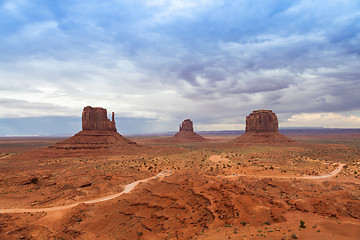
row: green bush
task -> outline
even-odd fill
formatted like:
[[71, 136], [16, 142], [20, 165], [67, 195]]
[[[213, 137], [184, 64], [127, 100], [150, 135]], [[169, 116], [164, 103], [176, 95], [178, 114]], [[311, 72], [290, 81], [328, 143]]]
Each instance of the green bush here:
[[300, 228], [306, 228], [305, 223], [303, 220], [300, 220]]
[[297, 235], [294, 233], [291, 235], [291, 239], [298, 239]]

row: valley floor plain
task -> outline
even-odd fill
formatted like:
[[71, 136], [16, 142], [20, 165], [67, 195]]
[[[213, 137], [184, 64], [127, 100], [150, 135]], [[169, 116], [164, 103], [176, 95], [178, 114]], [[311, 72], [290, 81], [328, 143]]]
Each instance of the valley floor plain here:
[[[142, 136], [128, 137], [143, 146], [136, 151], [126, 150], [117, 152], [107, 151], [56, 151], [47, 147], [64, 139], [60, 138], [0, 138], [0, 239], [318, 239], [360, 239], [360, 131], [291, 131], [284, 133], [297, 142], [286, 144], [241, 144], [231, 141], [240, 135], [211, 133], [203, 135], [211, 141], [200, 143], [177, 143], [168, 141], [166, 136]], [[123, 192], [125, 185], [151, 177], [155, 178], [140, 183], [131, 191], [109, 200], [90, 203], [82, 203]], [[48, 210], [53, 207], [68, 206], [75, 206], [58, 210]]]

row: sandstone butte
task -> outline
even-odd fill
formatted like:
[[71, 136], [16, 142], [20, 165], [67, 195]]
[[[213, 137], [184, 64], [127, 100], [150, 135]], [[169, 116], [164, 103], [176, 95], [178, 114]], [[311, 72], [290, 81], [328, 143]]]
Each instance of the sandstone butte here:
[[185, 119], [179, 127], [179, 132], [177, 133], [173, 136], [173, 140], [183, 142], [200, 142], [207, 141], [207, 139], [199, 135], [193, 131], [193, 122], [189, 119]]
[[239, 137], [235, 139], [235, 141], [243, 143], [289, 143], [294, 141], [278, 132], [278, 120], [276, 114], [270, 110], [254, 110], [250, 115], [246, 117], [246, 130], [244, 134]]
[[82, 116], [82, 131], [79, 132], [72, 137], [54, 145], [49, 148], [62, 149], [71, 149], [75, 150], [84, 149], [84, 150], [91, 149], [96, 149], [119, 148], [124, 147], [129, 144], [133, 145], [137, 145], [136, 143], [124, 137], [118, 133], [115, 125], [114, 112], [112, 114], [112, 120], [109, 120], [107, 116], [107, 110], [103, 108], [97, 107], [93, 108], [93, 107], [88, 106], [83, 109]]

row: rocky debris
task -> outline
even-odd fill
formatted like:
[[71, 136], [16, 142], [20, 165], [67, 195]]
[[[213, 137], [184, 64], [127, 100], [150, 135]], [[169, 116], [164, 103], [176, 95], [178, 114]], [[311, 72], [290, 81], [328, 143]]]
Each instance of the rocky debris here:
[[183, 121], [179, 128], [179, 132], [177, 133], [173, 136], [173, 140], [177, 141], [186, 142], [196, 142], [207, 141], [207, 139], [197, 134], [193, 131], [193, 122], [189, 119], [187, 119]]
[[83, 188], [88, 187], [92, 185], [92, 183], [85, 183], [87, 184], [83, 184], [79, 186], [79, 188]]
[[276, 114], [269, 110], [254, 110], [250, 115], [246, 117], [246, 133], [235, 139], [236, 142], [247, 143], [289, 143], [294, 141], [278, 132], [278, 120]]
[[114, 112], [112, 112], [112, 120], [107, 119], [107, 110], [103, 108], [99, 107], [94, 108], [90, 106], [88, 106], [83, 109], [82, 116], [82, 129], [84, 130], [88, 130], [109, 131], [117, 131], [116, 129], [114, 117]]
[[84, 108], [82, 115], [82, 126], [83, 130], [79, 132], [72, 137], [54, 145], [49, 148], [72, 150], [84, 150], [124, 148], [125, 146], [130, 144], [137, 146], [135, 142], [124, 137], [117, 132], [115, 124], [114, 113], [112, 113], [112, 120], [107, 119], [107, 110], [99, 107], [94, 108], [89, 106]]
[[103, 131], [83, 130], [76, 134], [72, 137], [54, 145], [53, 148], [70, 150], [89, 149], [95, 150], [96, 149], [108, 149], [112, 148], [121, 147], [128, 144], [137, 145], [134, 141], [128, 139], [116, 132], [110, 131]]
[[29, 179], [22, 184], [23, 185], [38, 184], [39, 180], [37, 177], [35, 177], [30, 179]]

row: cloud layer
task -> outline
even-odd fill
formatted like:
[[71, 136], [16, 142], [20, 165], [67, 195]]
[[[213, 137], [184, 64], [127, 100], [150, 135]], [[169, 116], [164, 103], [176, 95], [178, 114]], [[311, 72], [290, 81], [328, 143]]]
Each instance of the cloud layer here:
[[[205, 0], [199, 1], [182, 0], [174, 1], [153, 0], [72, 1], [37, 1], [10, 0], [0, 3], [0, 42], [0, 118], [63, 116], [79, 116], [83, 107], [88, 105], [104, 107], [122, 117], [129, 118], [160, 121], [164, 127], [155, 130], [169, 131], [169, 123], [178, 122], [190, 117], [203, 131], [206, 126], [220, 126], [226, 128], [243, 124], [246, 116], [255, 109], [271, 109], [279, 115], [280, 122], [288, 126], [297, 115], [322, 113], [359, 116], [360, 106], [360, 4], [357, 0], [324, 2], [315, 0], [277, 1], [244, 0], [238, 1]], [[312, 126], [318, 123], [296, 118], [297, 125]], [[339, 116], [339, 127], [355, 127]], [[323, 126], [333, 126], [324, 119]], [[156, 129], [147, 129], [148, 133]]]

